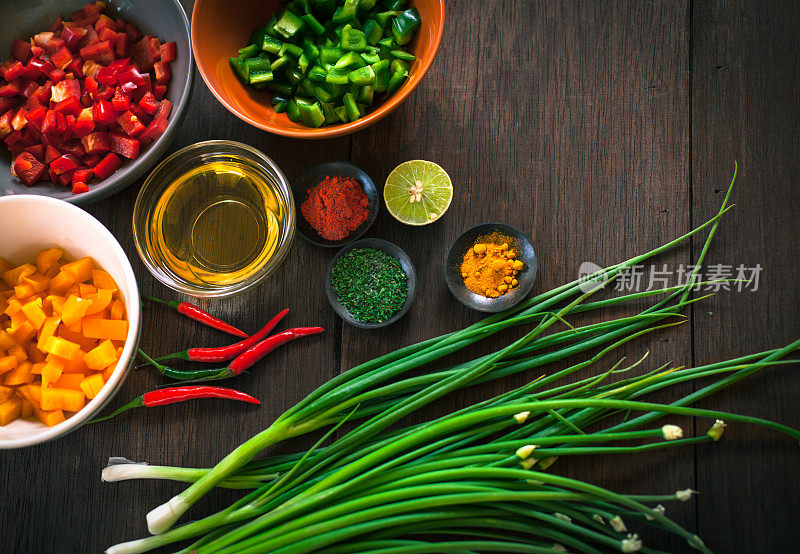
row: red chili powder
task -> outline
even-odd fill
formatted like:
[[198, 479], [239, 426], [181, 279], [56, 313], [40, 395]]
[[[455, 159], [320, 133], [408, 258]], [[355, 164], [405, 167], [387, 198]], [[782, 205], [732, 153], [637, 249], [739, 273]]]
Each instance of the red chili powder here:
[[301, 206], [302, 215], [323, 239], [334, 241], [343, 239], [361, 225], [367, 218], [369, 214], [369, 201], [360, 184], [354, 178], [337, 176], [329, 176], [308, 191], [308, 197]]

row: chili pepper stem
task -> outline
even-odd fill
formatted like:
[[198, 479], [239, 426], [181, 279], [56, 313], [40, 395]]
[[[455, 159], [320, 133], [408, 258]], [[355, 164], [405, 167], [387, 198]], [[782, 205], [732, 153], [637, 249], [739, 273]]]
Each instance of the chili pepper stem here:
[[133, 408], [140, 407], [144, 406], [143, 396], [139, 396], [133, 400], [114, 411], [109, 415], [93, 419], [88, 423], [95, 423], [107, 420], [112, 418], [123, 412]]
[[145, 295], [141, 295], [141, 299], [142, 298], [151, 302], [167, 305], [175, 309], [178, 309], [179, 302], [175, 301], [169, 301]]

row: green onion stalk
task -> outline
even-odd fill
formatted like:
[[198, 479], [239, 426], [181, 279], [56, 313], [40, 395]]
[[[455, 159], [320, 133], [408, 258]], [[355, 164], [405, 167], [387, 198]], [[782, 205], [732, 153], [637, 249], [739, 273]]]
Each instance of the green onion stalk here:
[[[688, 407], [693, 403], [763, 368], [788, 363], [783, 358], [800, 348], [800, 340], [782, 348], [694, 368], [659, 367], [641, 376], [606, 383], [611, 376], [635, 369], [643, 360], [622, 368], [622, 359], [601, 374], [550, 389], [546, 385], [601, 361], [616, 348], [640, 336], [679, 324], [680, 310], [695, 300], [688, 297], [698, 283], [692, 279], [685, 285], [590, 302], [590, 297], [613, 281], [621, 272], [711, 227], [692, 277], [698, 273], [720, 219], [726, 210], [736, 173], [717, 216], [681, 237], [651, 251], [539, 295], [505, 313], [494, 315], [462, 330], [412, 345], [352, 368], [317, 389], [209, 470], [115, 463], [104, 470], [103, 479], [160, 478], [192, 483], [186, 490], [148, 514], [148, 526], [154, 536], [110, 547], [109, 552], [140, 552], [200, 536], [189, 548], [197, 552], [306, 552], [339, 548], [379, 552], [431, 551], [431, 543], [407, 537], [430, 525], [432, 532], [459, 538], [434, 545], [437, 551], [471, 551], [469, 545], [497, 551], [559, 551], [557, 546], [588, 552], [610, 547], [626, 552], [649, 551], [636, 535], [626, 535], [621, 516], [683, 536], [696, 549], [708, 551], [699, 539], [638, 499], [543, 472], [559, 457], [578, 455], [617, 455], [719, 440], [725, 420], [760, 424], [800, 439], [798, 432], [767, 420]], [[389, 426], [450, 392], [598, 350], [594, 355], [504, 394], [425, 423], [390, 431]], [[494, 353], [442, 370], [411, 377], [402, 376], [508, 328], [532, 323], [533, 328], [522, 337]], [[170, 529], [183, 513], [215, 486], [251, 490], [228, 508], [199, 520]], [[565, 320], [569, 316], [659, 295], [668, 295], [638, 314], [575, 328]], [[327, 433], [307, 453], [252, 460], [271, 444], [327, 427]], [[708, 417], [716, 421], [705, 436], [684, 438], [682, 430], [674, 425], [641, 429], [645, 424], [669, 415]], [[668, 405], [634, 400], [648, 393], [699, 378], [716, 378], [714, 382]], [[321, 446], [339, 425], [362, 421], [328, 446]], [[609, 419], [630, 412], [642, 412], [634, 419], [612, 424]], [[483, 531], [468, 522], [488, 520], [500, 523]], [[507, 533], [492, 534], [492, 529], [512, 529], [521, 524], [512, 540]], [[555, 324], [566, 324], [567, 330], [543, 334]], [[464, 533], [484, 540], [462, 541]]]

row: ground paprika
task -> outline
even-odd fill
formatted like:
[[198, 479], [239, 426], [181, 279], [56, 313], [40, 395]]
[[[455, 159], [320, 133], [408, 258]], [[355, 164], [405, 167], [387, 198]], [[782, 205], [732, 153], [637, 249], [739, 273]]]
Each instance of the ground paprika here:
[[308, 191], [308, 196], [301, 206], [301, 214], [323, 239], [337, 241], [345, 238], [361, 225], [367, 218], [369, 214], [369, 200], [357, 180], [349, 177], [335, 176], [329, 176]]

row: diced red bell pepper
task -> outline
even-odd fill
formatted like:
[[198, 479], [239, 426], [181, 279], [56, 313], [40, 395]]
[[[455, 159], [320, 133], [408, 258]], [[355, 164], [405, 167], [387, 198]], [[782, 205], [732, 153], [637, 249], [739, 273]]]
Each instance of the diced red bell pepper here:
[[37, 92], [39, 88], [39, 84], [34, 81], [23, 82], [21, 93], [25, 98], [29, 98]]
[[80, 49], [80, 56], [85, 60], [91, 60], [96, 61], [102, 65], [107, 65], [115, 60], [115, 53], [109, 41], [100, 41]]
[[58, 15], [56, 19], [49, 29], [51, 33], [56, 33], [61, 31], [63, 23], [63, 19], [61, 15]]
[[36, 108], [29, 110], [26, 115], [26, 118], [29, 124], [41, 131], [42, 126], [47, 110], [44, 106], [40, 106]]
[[[84, 62], [81, 70], [81, 74], [88, 78], [96, 79], [97, 73], [104, 67], [91, 60], [87, 60], [89, 61]], [[86, 87], [86, 83], [84, 83], [84, 88]]]
[[44, 162], [48, 164], [61, 156], [62, 154], [58, 149], [51, 145], [46, 145], [45, 147]]
[[67, 115], [77, 116], [81, 113], [82, 107], [78, 99], [74, 96], [69, 96], [64, 100], [60, 102], [56, 103], [53, 109], [62, 113], [66, 116]]
[[96, 79], [99, 84], [113, 85], [118, 82], [118, 75], [119, 71], [117, 69], [110, 67], [101, 67], [96, 74]]
[[28, 63], [25, 70], [26, 77], [32, 79], [38, 79], [41, 75], [47, 77], [50, 71], [56, 68], [51, 62], [37, 58], [33, 58]]
[[142, 136], [143, 137], [154, 141], [161, 137], [166, 130], [168, 123], [168, 119], [165, 117], [160, 117], [156, 116], [147, 127]]
[[64, 141], [61, 145], [61, 149], [64, 154], [71, 155], [77, 159], [82, 158], [86, 153], [81, 140], [75, 139]]
[[95, 78], [91, 76], [87, 76], [84, 82], [84, 90], [88, 92], [89, 94], [93, 96], [97, 93], [98, 89], [98, 83]]
[[135, 159], [139, 156], [140, 144], [138, 140], [131, 138], [119, 133], [110, 133], [110, 151], [126, 158], [131, 159]]
[[[73, 194], [77, 194], [84, 193], [89, 191], [88, 185], [84, 182], [79, 181], [75, 181], [75, 177], [73, 173], [73, 177], [72, 192]], [[75, 173], [78, 174], [77, 170]]]
[[113, 106], [108, 100], [97, 100], [93, 107], [93, 117], [96, 123], [100, 123], [109, 125], [116, 121], [119, 115], [114, 111]]
[[115, 47], [116, 52], [118, 56], [123, 57], [127, 54], [128, 39], [128, 35], [124, 32], [119, 32], [116, 40]]
[[41, 139], [42, 135], [40, 130], [35, 128], [29, 124], [23, 132], [24, 137], [22, 138], [25, 140], [31, 140], [30, 144], [36, 144], [41, 143]]
[[29, 186], [33, 185], [41, 177], [45, 170], [45, 166], [30, 152], [21, 152], [15, 159], [13, 163], [13, 170], [17, 177]]
[[48, 110], [44, 119], [42, 126], [42, 133], [48, 135], [62, 135], [66, 130], [66, 120], [62, 114], [54, 110]]
[[116, 25], [116, 30], [121, 33], [124, 33], [125, 31], [126, 22], [122, 19], [118, 17], [115, 21]]
[[21, 90], [23, 83], [22, 78], [16, 78], [1, 86], [0, 87], [0, 97], [12, 97], [21, 94]]
[[131, 66], [124, 69], [125, 70], [120, 70], [117, 76], [119, 82], [122, 83], [130, 82], [137, 86], [137, 87], [145, 85], [145, 74], [141, 74], [135, 66]]
[[65, 70], [68, 78], [80, 78], [83, 74], [82, 70], [84, 62], [79, 57], [73, 58], [73, 60]]
[[51, 60], [53, 64], [57, 67], [62, 69], [66, 69], [73, 60], [73, 57], [69, 50], [66, 46], [62, 46], [51, 55]]
[[85, 47], [89, 46], [95, 43], [98, 39], [98, 35], [93, 26], [89, 25], [90, 26], [86, 27], [87, 31], [86, 35], [78, 41], [77, 46], [78, 50]]
[[0, 73], [2, 73], [4, 79], [9, 82], [19, 77], [23, 74], [25, 68], [19, 60], [10, 59], [0, 63]]
[[169, 63], [175, 60], [177, 55], [177, 47], [175, 42], [166, 42], [161, 44], [160, 49], [160, 61], [162, 62]]
[[98, 31], [98, 36], [99, 40], [104, 41], [110, 42], [116, 54], [116, 43], [118, 39], [119, 35], [116, 31], [107, 27], [105, 27]]
[[83, 8], [71, 14], [70, 19], [73, 21], [81, 21], [81, 24], [94, 24], [100, 17], [101, 11], [95, 3], [90, 3]]
[[168, 88], [164, 85], [158, 85], [158, 84], [153, 87], [153, 92], [156, 99], [161, 101], [165, 95]]
[[133, 44], [129, 48], [129, 54], [139, 70], [148, 71], [153, 68], [153, 64], [157, 61], [160, 56], [160, 42], [157, 38], [147, 35], [139, 41]]
[[32, 58], [36, 58], [41, 56], [44, 52], [43, 48], [36, 45], [31, 45], [31, 50]]
[[66, 47], [65, 42], [60, 38], [55, 36], [46, 43], [44, 47], [47, 54], [51, 56], [61, 49]]
[[61, 35], [61, 39], [65, 41], [66, 46], [71, 50], [76, 50], [78, 42], [87, 34], [88, 30], [87, 28], [70, 22], [65, 22], [63, 28]]
[[169, 117], [171, 111], [172, 105], [170, 101], [165, 99], [160, 102], [158, 110], [155, 115], [155, 117], [162, 117], [166, 119]]
[[146, 113], [151, 115], [155, 114], [159, 107], [159, 102], [155, 98], [152, 92], [147, 92], [138, 103], [140, 109]]
[[81, 85], [79, 80], [75, 79], [66, 79], [61, 81], [60, 81], [52, 86], [51, 95], [51, 101], [55, 103], [61, 102], [71, 96], [75, 97], [78, 100], [80, 100], [81, 92]]
[[111, 100], [113, 108], [118, 112], [123, 112], [127, 110], [131, 107], [132, 97], [130, 93], [125, 93], [119, 86], [115, 92]]
[[113, 86], [103, 84], [99, 84], [97, 92], [92, 96], [97, 100], [106, 100], [110, 101], [112, 97], [115, 90]]
[[76, 170], [72, 177], [73, 183], [77, 182], [90, 183], [93, 176], [93, 172], [92, 169], [85, 168]]
[[66, 78], [66, 74], [62, 68], [56, 68], [49, 72], [48, 76], [48, 80], [52, 82], [57, 82]]
[[73, 174], [77, 170], [74, 169], [67, 171], [62, 174], [58, 176], [58, 183], [62, 186], [67, 187], [71, 185]]
[[48, 177], [50, 181], [54, 184], [58, 184], [59, 180], [59, 176], [57, 175], [51, 170], [50, 170], [48, 166]]
[[125, 31], [129, 38], [129, 41], [131, 45], [141, 40], [144, 35], [134, 23], [127, 23], [125, 26]]
[[31, 44], [27, 42], [15, 38], [12, 44], [11, 49], [11, 55], [23, 64], [28, 62], [32, 55], [31, 48]]
[[91, 154], [105, 153], [112, 149], [108, 133], [102, 132], [93, 132], [81, 138], [81, 142], [86, 153]]
[[53, 39], [55, 35], [54, 32], [47, 31], [49, 32], [42, 32], [34, 35], [33, 39], [35, 45], [45, 49], [47, 44]]
[[93, 111], [91, 107], [87, 107], [82, 109], [77, 118], [73, 130], [73, 134], [79, 138], [83, 137], [92, 131], [95, 126], [93, 115]]
[[70, 154], [65, 154], [50, 163], [50, 169], [58, 175], [60, 175], [68, 171], [76, 169], [78, 166], [78, 162], [76, 158]]
[[17, 98], [9, 97], [0, 97], [0, 113], [4, 113], [10, 109], [15, 108], [21, 103], [21, 99]]
[[171, 71], [168, 63], [166, 63], [159, 61], [154, 64], [154, 72], [155, 78], [157, 83], [162, 85], [167, 83], [171, 77]]
[[115, 21], [109, 17], [103, 14], [101, 14], [98, 19], [94, 24], [95, 30], [99, 33], [104, 29], [108, 29], [116, 32], [117, 26]]
[[3, 114], [0, 118], [0, 138], [4, 138], [10, 135], [13, 131], [12, 125], [12, 121], [16, 113], [15, 109], [10, 109]]
[[44, 162], [45, 147], [42, 143], [26, 147], [24, 150], [34, 155], [40, 162]]
[[106, 179], [120, 168], [122, 164], [122, 162], [115, 153], [109, 153], [96, 165], [93, 168], [94, 175], [101, 180]]
[[89, 167], [93, 167], [99, 163], [102, 159], [102, 156], [99, 154], [87, 154], [81, 160], [83, 164]]
[[27, 123], [27, 120], [25, 116], [28, 110], [23, 106], [18, 109], [14, 116], [12, 120], [12, 128], [15, 130], [20, 130], [26, 127]]
[[37, 64], [34, 64], [35, 59], [33, 57], [25, 66], [22, 75], [23, 78], [30, 80], [35, 80], [40, 78], [42, 74]]
[[142, 134], [146, 129], [145, 127], [136, 115], [130, 110], [128, 110], [121, 115], [117, 120], [127, 135], [131, 137], [136, 137]]
[[[14, 131], [8, 134], [4, 140], [5, 143], [9, 148], [13, 145], [21, 141], [23, 136], [21, 131]], [[23, 147], [22, 149], [24, 149], [24, 145]], [[9, 125], [10, 128], [10, 122]]]

